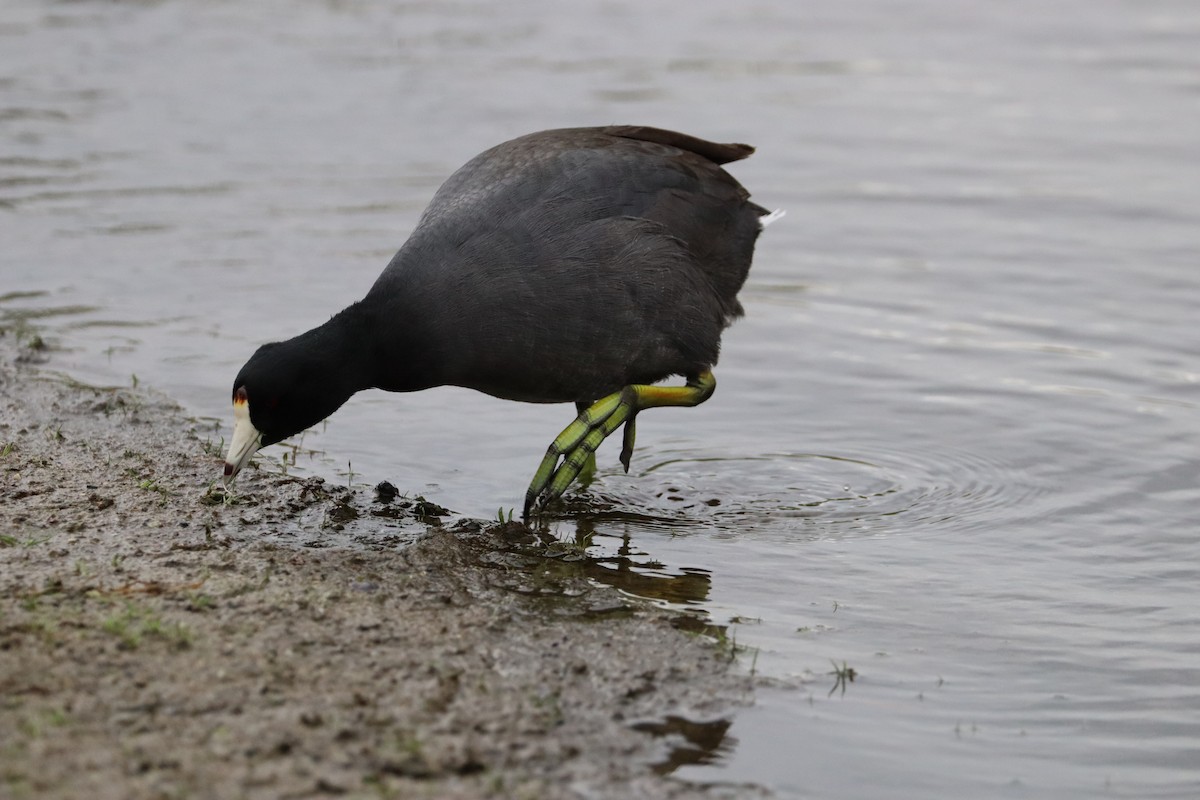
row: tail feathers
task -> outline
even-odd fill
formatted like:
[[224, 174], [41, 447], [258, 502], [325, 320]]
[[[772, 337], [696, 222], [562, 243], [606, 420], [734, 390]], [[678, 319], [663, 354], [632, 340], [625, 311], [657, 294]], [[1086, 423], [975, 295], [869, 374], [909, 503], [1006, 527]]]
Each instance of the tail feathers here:
[[647, 126], [609, 126], [603, 130], [610, 135], [641, 140], [674, 147], [689, 151], [708, 159], [717, 164], [723, 164], [743, 159], [754, 153], [755, 147], [746, 144], [736, 143], [715, 143], [685, 134]]

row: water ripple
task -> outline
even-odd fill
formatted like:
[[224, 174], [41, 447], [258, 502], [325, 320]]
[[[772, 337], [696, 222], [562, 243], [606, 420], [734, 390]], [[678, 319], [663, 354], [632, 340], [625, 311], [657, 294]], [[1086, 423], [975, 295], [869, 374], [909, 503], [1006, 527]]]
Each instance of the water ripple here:
[[570, 513], [666, 528], [734, 532], [779, 530], [778, 521], [787, 518], [799, 523], [784, 527], [790, 537], [807, 530], [812, 538], [836, 538], [942, 528], [962, 530], [1027, 513], [1030, 500], [1041, 492], [1036, 482], [1020, 470], [982, 453], [965, 450], [894, 451], [880, 446], [844, 448], [841, 452], [789, 452], [713, 458], [664, 457], [635, 477], [605, 476], [590, 489], [573, 495], [567, 507]]

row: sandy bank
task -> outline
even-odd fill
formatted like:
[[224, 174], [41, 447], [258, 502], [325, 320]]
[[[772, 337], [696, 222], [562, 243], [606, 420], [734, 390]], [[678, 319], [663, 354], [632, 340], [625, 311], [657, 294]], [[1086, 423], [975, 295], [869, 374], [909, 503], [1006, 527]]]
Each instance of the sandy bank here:
[[[761, 796], [753, 787], [697, 787], [671, 778], [671, 763], [707, 758], [723, 746], [730, 711], [750, 699], [749, 681], [730, 661], [728, 649], [679, 630], [678, 617], [589, 580], [587, 560], [576, 548], [544, 542], [524, 528], [431, 516], [438, 508], [375, 492], [250, 471], [234, 504], [205, 497], [221, 458], [173, 403], [142, 390], [90, 388], [53, 375], [54, 357], [7, 329], [0, 337], [0, 793], [6, 797], [166, 798], [431, 797], [615, 798]], [[322, 531], [336, 531], [356, 546], [322, 547]]]

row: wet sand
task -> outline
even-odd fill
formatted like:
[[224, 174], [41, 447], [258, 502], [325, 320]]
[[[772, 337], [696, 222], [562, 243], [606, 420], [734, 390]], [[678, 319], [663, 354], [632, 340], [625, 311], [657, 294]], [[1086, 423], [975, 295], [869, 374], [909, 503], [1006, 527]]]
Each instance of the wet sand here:
[[[732, 743], [725, 734], [733, 708], [751, 701], [751, 683], [726, 642], [695, 633], [696, 622], [589, 580], [589, 564], [579, 548], [540, 537], [524, 527], [441, 516], [439, 507], [366, 487], [349, 488], [251, 470], [242, 477], [233, 503], [210, 491], [222, 460], [215, 443], [171, 401], [144, 389], [96, 388], [53, 374], [54, 356], [30, 331], [7, 329], [0, 338], [0, 793], [15, 798], [512, 797], [516, 798], [759, 797], [766, 793], [749, 786], [695, 786], [670, 777], [672, 765], [711, 758]], [[323, 533], [352, 538], [356, 546], [323, 546]]]

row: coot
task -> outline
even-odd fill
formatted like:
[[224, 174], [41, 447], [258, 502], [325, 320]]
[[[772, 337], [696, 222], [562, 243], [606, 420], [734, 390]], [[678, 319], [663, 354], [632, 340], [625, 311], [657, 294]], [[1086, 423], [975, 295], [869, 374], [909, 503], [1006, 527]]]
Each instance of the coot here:
[[[318, 327], [289, 340], [260, 346], [232, 384], [235, 426], [223, 473], [227, 485], [259, 448], [276, 443], [325, 419], [357, 391], [369, 388], [405, 393], [444, 385], [469, 387], [503, 399], [541, 403], [574, 402], [579, 416], [552, 442], [525, 495], [525, 517], [562, 495], [604, 439], [624, 424], [621, 461], [627, 471], [634, 444], [636, 414], [649, 407], [698, 405], [712, 396], [721, 332], [744, 311], [736, 298], [750, 267], [755, 241], [770, 215], [719, 165], [749, 156], [754, 148], [743, 144], [720, 144], [650, 126], [614, 126], [541, 131], [503, 143], [477, 156], [453, 174], [437, 192], [414, 231], [363, 298]], [[651, 386], [673, 374], [685, 378], [685, 386]]]

